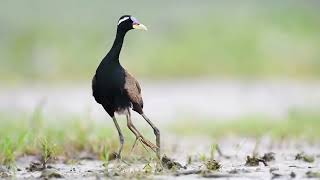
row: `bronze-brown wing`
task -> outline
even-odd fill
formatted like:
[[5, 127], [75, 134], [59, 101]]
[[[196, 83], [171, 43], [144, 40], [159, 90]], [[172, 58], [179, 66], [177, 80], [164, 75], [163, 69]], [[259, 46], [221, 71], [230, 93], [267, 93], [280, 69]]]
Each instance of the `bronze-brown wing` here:
[[141, 88], [139, 84], [136, 79], [132, 76], [126, 71], [125, 86], [124, 90], [125, 89], [133, 106], [133, 110], [137, 111], [138, 113], [142, 113], [143, 103], [143, 102], [141, 94]]

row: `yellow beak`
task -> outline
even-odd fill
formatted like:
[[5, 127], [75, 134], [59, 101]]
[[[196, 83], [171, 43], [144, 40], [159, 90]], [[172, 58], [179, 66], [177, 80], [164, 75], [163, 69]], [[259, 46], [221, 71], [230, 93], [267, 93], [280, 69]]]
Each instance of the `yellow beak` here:
[[133, 27], [134, 29], [138, 29], [147, 31], [147, 27], [145, 25], [141, 24], [134, 24]]

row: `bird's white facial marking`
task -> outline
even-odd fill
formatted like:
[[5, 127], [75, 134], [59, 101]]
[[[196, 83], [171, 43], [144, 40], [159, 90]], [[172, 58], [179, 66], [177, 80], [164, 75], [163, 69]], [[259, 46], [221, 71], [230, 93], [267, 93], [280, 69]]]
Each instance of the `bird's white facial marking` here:
[[118, 25], [124, 21], [127, 21], [125, 20], [129, 19], [129, 17], [125, 17], [121, 19], [120, 19], [118, 23]]

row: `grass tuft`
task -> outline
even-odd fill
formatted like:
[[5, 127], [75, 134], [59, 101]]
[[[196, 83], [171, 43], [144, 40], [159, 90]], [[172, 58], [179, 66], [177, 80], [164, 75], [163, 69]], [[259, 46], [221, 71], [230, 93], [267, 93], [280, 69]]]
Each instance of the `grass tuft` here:
[[55, 145], [51, 143], [48, 139], [45, 138], [41, 140], [41, 156], [43, 167], [46, 168], [48, 161], [53, 160], [55, 152]]

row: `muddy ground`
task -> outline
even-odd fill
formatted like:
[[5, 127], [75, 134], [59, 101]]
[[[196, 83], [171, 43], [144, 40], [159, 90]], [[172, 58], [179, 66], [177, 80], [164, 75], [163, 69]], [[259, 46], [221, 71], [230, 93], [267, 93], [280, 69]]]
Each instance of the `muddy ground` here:
[[[285, 140], [276, 142], [267, 137], [258, 140], [251, 138], [237, 138], [233, 137], [221, 139], [215, 141], [201, 137], [187, 138], [170, 137], [170, 142], [163, 143], [164, 147], [162, 152], [175, 161], [170, 163], [162, 161], [162, 166], [155, 160], [149, 160], [152, 156], [134, 160], [134, 151], [131, 155], [123, 153], [123, 161], [113, 160], [106, 165], [103, 161], [91, 159], [90, 156], [68, 162], [61, 160], [48, 164], [47, 170], [37, 169], [37, 157], [31, 156], [20, 157], [17, 161], [16, 165], [17, 169], [15, 172], [7, 171], [2, 166], [1, 171], [2, 177], [14, 177], [18, 179], [31, 178], [47, 178], [86, 179], [115, 178], [113, 179], [134, 178], [167, 179], [179, 178], [184, 179], [211, 178], [228, 179], [289, 179], [320, 178], [320, 142], [308, 142], [301, 140]], [[250, 162], [247, 161], [248, 156], [257, 158]], [[221, 152], [216, 151], [216, 143]], [[267, 158], [262, 156], [269, 153]]]

